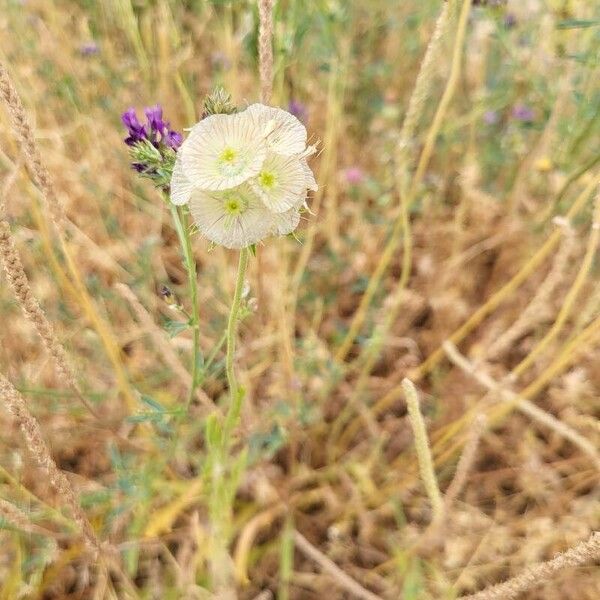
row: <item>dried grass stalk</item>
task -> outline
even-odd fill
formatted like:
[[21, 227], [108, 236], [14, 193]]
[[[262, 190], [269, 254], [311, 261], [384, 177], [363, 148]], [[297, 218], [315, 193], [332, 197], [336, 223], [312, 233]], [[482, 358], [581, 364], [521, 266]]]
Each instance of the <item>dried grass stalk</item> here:
[[259, 18], [259, 65], [261, 92], [261, 102], [265, 104], [269, 103], [272, 95], [273, 81], [273, 8], [274, 0], [258, 0]]
[[513, 344], [527, 332], [531, 330], [543, 320], [548, 315], [548, 302], [562, 281], [567, 271], [568, 261], [574, 249], [576, 237], [569, 224], [564, 224], [564, 240], [553, 261], [551, 269], [531, 301], [515, 322], [495, 340], [489, 346], [486, 353], [489, 358], [497, 358], [509, 351]]
[[409, 102], [406, 114], [403, 121], [398, 144], [398, 163], [402, 165], [402, 168], [406, 168], [403, 163], [407, 159], [412, 141], [427, 100], [429, 98], [436, 71], [439, 65], [439, 60], [444, 36], [451, 21], [451, 2], [444, 2], [435, 24], [434, 30], [424, 54]]
[[381, 597], [373, 593], [366, 589], [353, 579], [341, 569], [330, 559], [314, 546], [303, 536], [299, 532], [295, 531], [293, 535], [295, 544], [301, 552], [320, 566], [324, 572], [328, 573], [341, 587], [349, 592], [355, 597], [365, 600], [382, 600]]
[[464, 596], [459, 600], [511, 600], [518, 597], [522, 593], [548, 580], [558, 572], [564, 568], [580, 566], [593, 561], [600, 559], [600, 532], [594, 532], [587, 541], [582, 542], [551, 560], [539, 564], [526, 570], [521, 574], [501, 584], [495, 585], [472, 595]]
[[6, 104], [15, 135], [21, 143], [21, 151], [35, 184], [39, 187], [52, 219], [56, 226], [61, 247], [70, 273], [74, 280], [82, 307], [99, 335], [115, 370], [119, 387], [131, 412], [136, 407], [136, 398], [130, 387], [126, 373], [120, 361], [120, 351], [109, 327], [103, 321], [96, 311], [69, 250], [64, 234], [68, 223], [63, 205], [56, 193], [51, 177], [42, 160], [31, 126], [20, 98], [6, 68], [0, 62], [0, 96]]
[[0, 62], [0, 95], [5, 103], [13, 129], [21, 145], [21, 150], [32, 178], [41, 191], [46, 202], [52, 219], [61, 232], [64, 228], [66, 218], [65, 209], [55, 191], [51, 177], [42, 160], [37, 147], [32, 127], [18, 93], [5, 66]]
[[413, 430], [416, 449], [420, 472], [423, 484], [431, 503], [434, 517], [434, 521], [441, 519], [444, 511], [443, 501], [436, 478], [431, 451], [428, 440], [425, 424], [420, 410], [418, 393], [414, 385], [409, 379], [405, 378], [402, 382], [402, 386], [404, 391], [410, 422]]
[[0, 258], [9, 283], [27, 319], [32, 323], [42, 340], [45, 347], [54, 360], [56, 369], [62, 381], [75, 392], [78, 398], [92, 414], [97, 415], [93, 408], [83, 396], [78, 386], [74, 372], [69, 363], [66, 352], [58, 340], [51, 324], [48, 320], [42, 308], [32, 292], [29, 282], [13, 240], [8, 222], [3, 219], [0, 223]]
[[487, 422], [486, 416], [480, 412], [475, 418], [470, 429], [468, 438], [456, 468], [455, 474], [444, 496], [444, 504], [445, 512], [449, 511], [455, 501], [460, 495], [465, 485], [468, 475], [471, 470], [476, 458], [479, 444]]
[[40, 467], [44, 470], [53, 486], [61, 499], [70, 508], [74, 520], [80, 528], [82, 534], [87, 546], [94, 551], [100, 550], [100, 543], [88, 519], [79, 504], [74, 490], [70, 482], [62, 471], [57, 466], [43, 437], [39, 424], [29, 411], [23, 397], [5, 377], [0, 374], [0, 396], [6, 404], [8, 410], [15, 418], [20, 428], [29, 451]]

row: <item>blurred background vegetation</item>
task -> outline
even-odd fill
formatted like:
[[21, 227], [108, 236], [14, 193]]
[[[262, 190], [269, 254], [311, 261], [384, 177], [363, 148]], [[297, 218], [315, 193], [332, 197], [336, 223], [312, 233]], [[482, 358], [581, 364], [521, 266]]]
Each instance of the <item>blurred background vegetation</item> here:
[[[555, 431], [499, 399], [441, 354], [423, 368], [424, 361], [473, 314], [472, 326], [454, 341], [473, 366], [500, 381], [516, 368], [510, 387], [599, 447], [600, 294], [597, 250], [590, 246], [594, 187], [600, 176], [600, 4], [583, 0], [521, 0], [473, 2], [453, 97], [435, 139], [434, 151], [408, 209], [411, 228], [410, 274], [402, 270], [407, 245], [394, 251], [356, 335], [340, 355], [368, 284], [400, 215], [396, 173], [413, 173], [449, 77], [460, 2], [452, 2], [453, 15], [405, 164], [395, 162], [401, 126], [424, 52], [443, 2], [426, 0], [280, 0], [276, 3], [274, 103], [296, 112], [322, 150], [312, 162], [320, 187], [296, 239], [283, 239], [258, 249], [261, 263], [252, 263], [237, 360], [247, 397], [239, 439], [250, 448], [250, 460], [237, 492], [231, 548], [242, 599], [269, 591], [282, 600], [353, 597], [293, 545], [296, 530], [360, 584], [383, 598], [453, 598], [505, 579], [587, 537], [600, 523], [598, 469], [591, 457]], [[23, 531], [6, 521], [0, 531], [0, 598], [205, 598], [208, 520], [203, 426], [207, 410], [199, 403], [183, 414], [186, 385], [165, 360], [161, 343], [172, 346], [183, 364], [189, 365], [192, 332], [160, 292], [166, 285], [186, 308], [186, 275], [166, 207], [159, 193], [130, 170], [120, 115], [126, 108], [161, 104], [172, 127], [181, 131], [199, 120], [203, 97], [218, 83], [242, 106], [258, 100], [257, 7], [251, 0], [0, 0], [0, 61], [7, 65], [36, 127], [39, 144], [70, 217], [68, 236], [81, 280], [73, 281], [40, 197], [27, 175], [5, 114], [0, 112], [0, 182], [13, 232], [35, 292], [67, 348], [86, 396], [122, 437], [116, 439], [88, 415], [55, 377], [52, 365], [6, 284], [0, 284], [0, 369], [25, 396], [61, 468], [68, 472], [98, 536], [116, 545], [123, 558], [123, 573], [102, 585], [71, 532], [68, 515], [32, 462], [6, 414], [0, 442], [0, 495], [56, 536]], [[489, 422], [463, 494], [453, 509], [442, 537], [424, 548], [420, 543], [432, 512], [419, 478], [411, 430], [399, 384], [408, 375], [419, 385], [441, 489], [448, 487], [474, 412], [487, 412]], [[217, 404], [226, 390], [222, 341], [233, 284], [235, 255], [195, 239], [201, 300], [202, 388]], [[526, 598], [583, 600], [600, 597], [597, 567], [567, 571]], [[127, 284], [151, 319], [144, 321], [116, 285]], [[533, 302], [525, 323], [501, 344], [497, 343]], [[528, 263], [532, 267], [501, 297], [495, 294]], [[582, 193], [585, 201], [571, 220], [563, 217]], [[549, 239], [555, 240], [535, 264], [528, 262]], [[554, 332], [539, 353], [534, 349], [549, 331]], [[555, 325], [566, 297], [571, 303]], [[398, 296], [398, 279], [410, 275]]]

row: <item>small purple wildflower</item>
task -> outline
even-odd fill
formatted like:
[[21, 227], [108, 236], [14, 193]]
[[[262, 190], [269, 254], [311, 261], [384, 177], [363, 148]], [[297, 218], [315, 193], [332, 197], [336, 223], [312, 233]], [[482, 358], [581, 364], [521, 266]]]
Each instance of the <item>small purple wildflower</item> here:
[[484, 113], [483, 118], [484, 122], [488, 125], [494, 125], [498, 123], [500, 119], [498, 112], [493, 110], [489, 110]]
[[288, 105], [288, 112], [289, 112], [300, 120], [301, 122], [306, 123], [308, 115], [308, 111], [306, 105], [298, 100], [292, 99]]
[[183, 141], [183, 137], [181, 133], [177, 132], [178, 131], [169, 130], [167, 134], [164, 139], [165, 144], [169, 147], [175, 150], [181, 145]]
[[143, 126], [138, 120], [136, 112], [134, 108], [130, 108], [122, 114], [121, 118], [123, 123], [128, 130], [129, 136], [124, 140], [127, 145], [132, 146], [143, 140], [147, 140], [158, 149], [163, 144], [173, 149], [177, 148], [182, 144], [183, 139], [180, 133], [170, 129], [170, 123], [163, 121], [163, 108], [159, 105], [144, 108], [144, 113], [148, 122]]
[[123, 141], [131, 148], [131, 155], [133, 159], [132, 168], [143, 176], [151, 179], [160, 187], [166, 190], [168, 188], [175, 160], [175, 153], [177, 149], [183, 142], [183, 138], [180, 133], [171, 129], [169, 123], [163, 119], [163, 108], [158, 104], [144, 109], [146, 123], [141, 123], [134, 108], [127, 109], [120, 117], [129, 134]]
[[535, 118], [535, 114], [532, 108], [524, 104], [518, 104], [513, 107], [511, 114], [513, 118], [520, 121], [525, 122], [532, 122]]
[[130, 108], [122, 114], [121, 119], [123, 124], [128, 130], [129, 136], [124, 140], [127, 145], [132, 146], [146, 138], [147, 134], [146, 127], [139, 122], [134, 108]]
[[512, 13], [508, 13], [504, 18], [504, 26], [506, 29], [510, 29], [514, 28], [517, 24], [517, 20], [516, 16]]
[[90, 41], [80, 46], [79, 51], [82, 56], [92, 56], [98, 54], [100, 51], [100, 47], [96, 41]]
[[348, 184], [355, 186], [359, 185], [363, 182], [365, 177], [364, 173], [361, 168], [355, 166], [346, 169], [344, 173], [345, 179]]

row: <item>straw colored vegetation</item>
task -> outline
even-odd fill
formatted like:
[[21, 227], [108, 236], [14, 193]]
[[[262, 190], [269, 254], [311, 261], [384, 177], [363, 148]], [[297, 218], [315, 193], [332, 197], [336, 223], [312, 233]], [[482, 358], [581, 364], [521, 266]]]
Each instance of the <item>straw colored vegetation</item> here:
[[[393, 600], [474, 599], [589, 600], [600, 598], [600, 253], [600, 8], [596, 1], [318, 0], [0, 0], [0, 416], [0, 599], [378, 599]], [[242, 253], [236, 281], [237, 252], [211, 246], [197, 234], [182, 254], [188, 218], [131, 169], [119, 116], [126, 108], [161, 104], [173, 130], [181, 131], [200, 120], [204, 97], [222, 84], [239, 107], [259, 100], [301, 113], [318, 154], [309, 159], [319, 185], [294, 237], [276, 238]], [[195, 258], [197, 289], [190, 297]]]

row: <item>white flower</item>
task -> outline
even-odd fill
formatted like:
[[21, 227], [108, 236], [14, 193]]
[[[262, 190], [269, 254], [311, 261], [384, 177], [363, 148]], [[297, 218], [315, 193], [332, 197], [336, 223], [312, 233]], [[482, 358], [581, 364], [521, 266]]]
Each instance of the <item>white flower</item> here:
[[192, 128], [190, 134], [178, 151], [170, 184], [170, 201], [176, 205], [190, 204], [190, 210], [199, 231], [212, 242], [233, 249], [240, 249], [256, 243], [271, 235], [286, 235], [297, 229], [309, 190], [316, 191], [318, 186], [306, 159], [315, 152], [315, 146], [306, 146], [307, 134], [303, 124], [292, 115], [280, 109], [255, 103], [239, 114], [212, 114]]
[[196, 189], [192, 192], [190, 202], [190, 210], [199, 231], [212, 242], [233, 249], [243, 248], [255, 243], [271, 234], [273, 230], [273, 215], [246, 183], [234, 189], [222, 191], [212, 191]]
[[178, 154], [174, 167], [170, 184], [170, 199], [173, 204], [178, 205], [183, 205], [188, 203], [194, 187], [185, 174], [183, 164], [180, 156]]
[[214, 191], [230, 189], [248, 180], [259, 172], [266, 155], [265, 133], [258, 126], [252, 115], [244, 111], [235, 115], [219, 114], [208, 116], [193, 127], [188, 137], [177, 152], [181, 159], [183, 172], [194, 189], [212, 190]]
[[266, 137], [268, 147], [272, 152], [286, 156], [296, 155], [305, 151], [307, 142], [307, 132], [303, 124], [294, 116], [285, 110], [260, 104], [252, 104], [243, 112], [250, 116]]
[[283, 213], [305, 199], [307, 187], [307, 176], [301, 160], [294, 156], [282, 156], [271, 152], [267, 156], [258, 175], [249, 182], [252, 187], [268, 209], [275, 213]]
[[277, 213], [272, 215], [272, 233], [279, 235], [287, 235], [293, 232], [298, 227], [300, 220], [300, 207], [296, 206], [282, 213]]
[[309, 166], [306, 158], [299, 159], [300, 160], [303, 171], [306, 189], [316, 192], [319, 188], [313, 173]]

